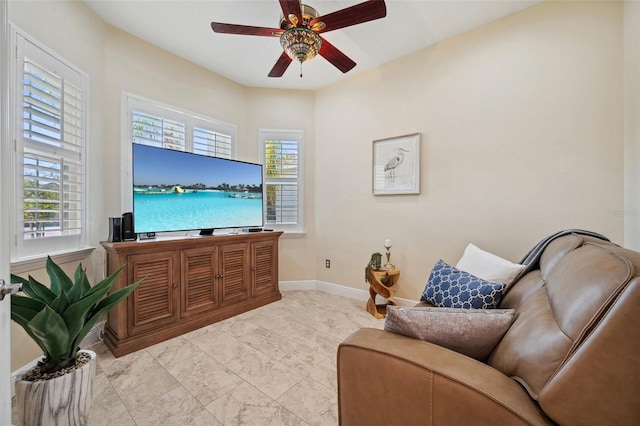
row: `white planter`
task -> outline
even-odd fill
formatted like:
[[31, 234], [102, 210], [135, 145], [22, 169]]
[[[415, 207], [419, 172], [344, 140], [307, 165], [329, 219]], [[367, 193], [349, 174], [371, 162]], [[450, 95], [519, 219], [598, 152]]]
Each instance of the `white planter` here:
[[54, 379], [33, 382], [29, 381], [18, 380], [15, 385], [16, 406], [18, 410], [17, 417], [14, 421], [18, 425], [30, 426], [35, 425], [86, 425], [89, 417], [89, 411], [93, 396], [93, 387], [96, 365], [96, 353], [89, 350], [81, 350], [91, 355], [91, 360], [79, 368], [69, 373]]

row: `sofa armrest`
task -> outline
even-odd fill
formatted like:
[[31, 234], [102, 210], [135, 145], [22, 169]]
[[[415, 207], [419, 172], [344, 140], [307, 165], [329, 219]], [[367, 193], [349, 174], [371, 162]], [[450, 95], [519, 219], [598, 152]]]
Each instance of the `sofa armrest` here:
[[540, 410], [537, 404], [519, 384], [492, 367], [460, 354], [433, 344], [377, 329], [364, 328], [357, 331], [340, 344], [337, 355], [339, 419], [342, 426], [359, 425], [487, 425], [506, 424], [541, 425], [554, 424]]

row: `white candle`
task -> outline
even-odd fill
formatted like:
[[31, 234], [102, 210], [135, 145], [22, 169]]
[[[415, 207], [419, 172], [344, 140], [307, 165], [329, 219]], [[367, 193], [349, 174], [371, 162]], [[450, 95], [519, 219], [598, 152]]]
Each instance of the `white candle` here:
[[387, 247], [391, 247], [392, 246], [391, 241], [390, 239], [386, 239], [385, 241], [385, 245], [383, 246]]

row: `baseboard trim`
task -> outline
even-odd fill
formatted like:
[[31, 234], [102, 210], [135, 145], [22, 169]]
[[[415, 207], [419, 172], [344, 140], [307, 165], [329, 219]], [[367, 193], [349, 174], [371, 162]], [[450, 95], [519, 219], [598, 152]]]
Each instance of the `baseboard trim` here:
[[[369, 299], [369, 294], [368, 290], [358, 289], [328, 282], [313, 280], [308, 280], [304, 281], [279, 281], [279, 287], [281, 291], [312, 290], [321, 291], [330, 294], [349, 298], [363, 301], [364, 302]], [[401, 306], [413, 306], [418, 302], [413, 300], [395, 297], [395, 301]]]

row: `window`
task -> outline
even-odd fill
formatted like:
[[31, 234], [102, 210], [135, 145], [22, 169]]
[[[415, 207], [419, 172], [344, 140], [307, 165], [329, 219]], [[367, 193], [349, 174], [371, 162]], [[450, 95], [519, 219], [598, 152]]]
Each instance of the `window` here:
[[302, 153], [303, 131], [283, 131], [261, 130], [260, 135], [261, 148], [265, 173], [265, 225], [281, 230], [296, 232], [302, 232], [302, 192]]
[[15, 100], [14, 104], [16, 151], [16, 217], [17, 235], [13, 258], [17, 259], [59, 251], [66, 251], [84, 247], [86, 242], [86, 174], [87, 95], [88, 79], [86, 74], [21, 32], [16, 31]]
[[154, 101], [130, 94], [123, 94], [123, 109], [126, 115], [122, 123], [127, 123], [123, 128], [122, 167], [127, 178], [123, 180], [122, 203], [125, 211], [131, 211], [132, 207], [131, 144], [134, 143], [183, 151], [204, 155], [226, 158], [235, 158], [235, 144], [236, 126], [186, 111]]

